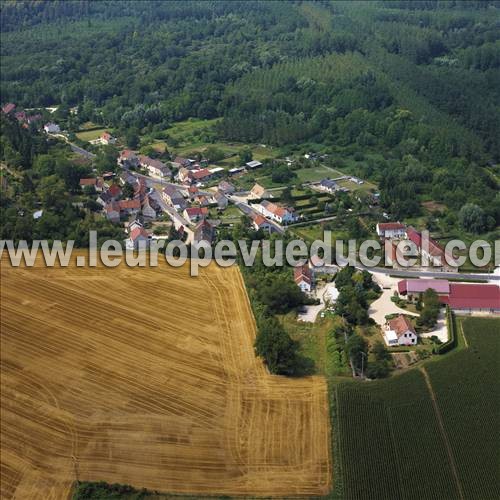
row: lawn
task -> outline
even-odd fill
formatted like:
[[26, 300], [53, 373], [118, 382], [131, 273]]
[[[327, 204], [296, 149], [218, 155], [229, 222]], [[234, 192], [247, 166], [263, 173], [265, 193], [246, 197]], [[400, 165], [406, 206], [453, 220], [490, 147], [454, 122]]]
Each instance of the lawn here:
[[307, 182], [312, 182], [319, 181], [325, 178], [335, 178], [343, 175], [339, 172], [323, 165], [320, 165], [309, 168], [306, 168], [295, 170], [298, 178], [298, 181], [302, 183]]
[[100, 135], [108, 129], [104, 128], [97, 128], [99, 129], [87, 130], [81, 131], [76, 133], [76, 137], [81, 140], [84, 141], [89, 142], [89, 141], [97, 139]]
[[[212, 142], [213, 138], [212, 128], [221, 118], [207, 120], [191, 118], [190, 119], [172, 124], [165, 132], [170, 137], [175, 140], [156, 141], [167, 145], [168, 149], [179, 155], [187, 155], [205, 151], [210, 146], [220, 149], [227, 155], [237, 155], [243, 148], [248, 147], [252, 150], [253, 158], [257, 160], [261, 160], [267, 158], [274, 158], [280, 155], [280, 150], [274, 147], [255, 144], [216, 142]], [[223, 166], [232, 167], [234, 163], [240, 165], [237, 156], [218, 162]]]
[[298, 321], [295, 313], [290, 313], [279, 318], [282, 324], [291, 337], [299, 343], [299, 351], [305, 358], [314, 362], [315, 373], [324, 375], [328, 378], [336, 376], [349, 376], [350, 372], [347, 360], [343, 351], [338, 344], [338, 342], [333, 334], [335, 327], [342, 321], [339, 317], [331, 315], [324, 318], [318, 317], [315, 323]]

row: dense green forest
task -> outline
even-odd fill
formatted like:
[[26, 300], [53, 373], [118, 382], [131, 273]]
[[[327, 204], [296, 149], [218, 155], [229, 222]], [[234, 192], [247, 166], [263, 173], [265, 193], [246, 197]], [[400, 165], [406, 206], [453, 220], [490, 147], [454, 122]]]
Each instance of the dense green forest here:
[[[239, 2], [235, 1], [169, 2], [3, 1], [1, 7], [1, 77], [2, 101], [25, 107], [59, 106], [58, 115], [74, 131], [85, 120], [104, 125], [124, 133], [161, 133], [173, 122], [191, 117], [208, 118], [221, 117], [212, 131], [213, 140], [264, 143], [282, 147], [284, 152], [315, 150], [340, 154], [377, 153], [358, 165], [356, 173], [380, 184], [383, 206], [398, 218], [419, 214], [418, 196], [446, 204], [455, 213], [467, 202], [481, 206], [484, 231], [500, 224], [500, 199], [498, 194], [500, 147], [500, 2], [490, 1], [426, 1], [346, 2]], [[68, 108], [78, 106], [78, 115], [69, 115]]]

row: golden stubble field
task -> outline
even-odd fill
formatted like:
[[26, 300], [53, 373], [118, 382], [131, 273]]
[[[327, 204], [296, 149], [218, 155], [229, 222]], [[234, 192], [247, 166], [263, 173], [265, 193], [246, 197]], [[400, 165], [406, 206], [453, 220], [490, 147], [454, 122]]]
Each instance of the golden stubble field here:
[[253, 351], [255, 325], [241, 275], [236, 267], [222, 269], [212, 265], [196, 278], [189, 277], [187, 267], [128, 268], [124, 265], [116, 268], [13, 268], [2, 258], [1, 273], [1, 498], [68, 498], [74, 479], [126, 483], [159, 491], [196, 494], [311, 495], [327, 493], [331, 482], [329, 423], [326, 382], [320, 377], [293, 379], [270, 375]]

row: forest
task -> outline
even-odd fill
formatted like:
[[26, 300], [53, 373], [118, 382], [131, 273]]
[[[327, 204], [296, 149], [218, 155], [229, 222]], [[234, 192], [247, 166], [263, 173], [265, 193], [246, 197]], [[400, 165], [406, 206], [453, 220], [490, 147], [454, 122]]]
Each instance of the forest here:
[[278, 145], [286, 154], [311, 150], [337, 154], [372, 153], [379, 155], [360, 164], [356, 173], [380, 184], [382, 203], [397, 219], [418, 214], [423, 198], [445, 204], [454, 218], [466, 201], [482, 209], [482, 230], [491, 230], [500, 223], [500, 201], [498, 193], [500, 146], [500, 3], [495, 1], [426, 1], [295, 2], [229, 1], [149, 2], [4, 1], [1, 6], [1, 77], [2, 101], [28, 108], [58, 106], [57, 117], [75, 132], [84, 121], [112, 128], [126, 137], [144, 133], [162, 135], [169, 124], [189, 118], [219, 118], [211, 133], [213, 140]]

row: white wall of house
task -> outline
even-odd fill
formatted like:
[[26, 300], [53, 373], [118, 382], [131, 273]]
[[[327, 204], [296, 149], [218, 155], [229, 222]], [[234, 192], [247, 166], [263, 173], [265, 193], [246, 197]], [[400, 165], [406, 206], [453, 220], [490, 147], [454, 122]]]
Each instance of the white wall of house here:
[[311, 284], [304, 280], [302, 280], [297, 284], [303, 293], [309, 293], [311, 290]]
[[417, 343], [417, 337], [413, 332], [409, 331], [408, 331], [401, 335], [398, 339], [398, 344], [401, 345], [416, 345]]

